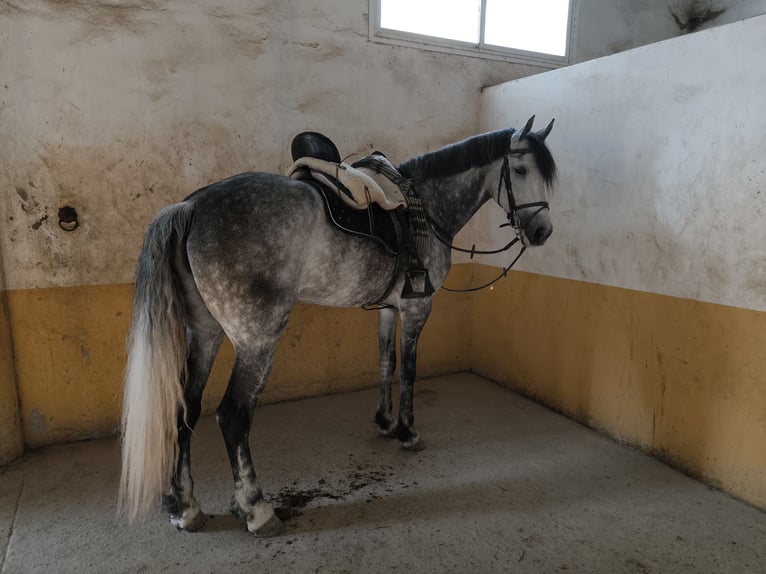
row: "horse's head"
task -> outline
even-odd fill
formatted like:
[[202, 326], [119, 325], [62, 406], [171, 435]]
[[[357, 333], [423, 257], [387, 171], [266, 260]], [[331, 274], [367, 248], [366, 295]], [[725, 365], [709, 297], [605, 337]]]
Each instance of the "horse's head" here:
[[556, 167], [553, 158], [545, 144], [545, 140], [553, 126], [553, 119], [545, 129], [535, 132], [531, 131], [534, 115], [521, 131], [513, 134], [508, 151], [503, 162], [500, 183], [495, 199], [506, 212], [510, 224], [525, 246], [543, 245], [554, 229], [550, 221], [547, 197], [547, 192], [556, 179]]

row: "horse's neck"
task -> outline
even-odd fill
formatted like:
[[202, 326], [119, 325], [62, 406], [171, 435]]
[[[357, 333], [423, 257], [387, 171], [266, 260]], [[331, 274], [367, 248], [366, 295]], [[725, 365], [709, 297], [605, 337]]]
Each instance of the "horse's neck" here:
[[483, 204], [492, 197], [492, 185], [499, 176], [499, 162], [497, 161], [486, 166], [469, 170], [465, 172], [442, 178], [429, 179], [421, 182], [417, 185], [417, 192], [423, 199], [425, 208], [432, 221], [439, 227], [439, 231], [448, 236], [450, 240], [462, 229]]

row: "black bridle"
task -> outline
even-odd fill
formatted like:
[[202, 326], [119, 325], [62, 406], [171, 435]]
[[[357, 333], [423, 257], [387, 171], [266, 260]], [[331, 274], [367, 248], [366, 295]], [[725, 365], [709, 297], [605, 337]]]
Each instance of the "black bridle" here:
[[505, 155], [501, 171], [500, 181], [498, 183], [497, 201], [501, 206], [500, 198], [503, 188], [503, 183], [505, 183], [505, 189], [509, 207], [507, 214], [509, 223], [500, 227], [509, 225], [513, 227], [517, 237], [522, 233], [523, 229], [518, 211], [526, 208], [539, 207], [527, 221], [528, 224], [538, 213], [544, 209], [549, 209], [549, 203], [546, 201], [540, 201], [521, 204], [516, 203], [512, 188], [512, 182], [510, 176], [510, 155], [523, 155], [527, 153], [531, 153], [531, 150], [525, 148], [523, 149], [511, 152]]
[[[453, 250], [469, 254], [472, 260], [475, 254], [486, 255], [504, 252], [520, 241], [525, 226], [521, 226], [521, 218], [518, 212], [523, 209], [535, 207], [539, 208], [527, 220], [527, 224], [532, 221], [537, 214], [544, 209], [549, 209], [549, 202], [541, 201], [517, 204], [514, 196], [510, 174], [510, 156], [521, 155], [532, 152], [528, 149], [524, 148], [506, 154], [503, 161], [500, 178], [498, 183], [497, 200], [498, 204], [503, 205], [500, 201], [501, 195], [504, 187], [508, 201], [507, 222], [499, 227], [512, 227], [516, 235], [510, 242], [503, 247], [495, 250], [477, 250], [474, 243], [470, 250], [458, 247], [445, 238], [441, 229], [429, 218], [435, 237], [441, 242]], [[480, 286], [466, 289], [454, 289], [444, 286], [440, 288], [452, 292], [475, 292], [490, 286], [506, 276], [508, 271], [512, 268], [526, 250], [526, 245], [522, 245], [521, 250], [508, 266], [503, 269], [500, 275], [488, 282]]]

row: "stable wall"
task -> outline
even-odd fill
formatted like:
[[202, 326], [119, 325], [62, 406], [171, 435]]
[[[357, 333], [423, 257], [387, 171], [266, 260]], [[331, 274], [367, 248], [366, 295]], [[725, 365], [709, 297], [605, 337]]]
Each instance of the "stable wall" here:
[[[33, 0], [0, 2], [0, 218], [3, 223], [0, 248], [5, 264], [9, 324], [15, 347], [15, 366], [6, 337], [1, 339], [0, 400], [18, 391], [25, 445], [36, 446], [113, 432], [118, 424], [135, 263], [146, 227], [156, 212], [210, 182], [247, 170], [282, 172], [290, 165], [290, 140], [306, 128], [325, 132], [335, 140], [343, 155], [382, 149], [396, 162], [478, 131], [479, 87], [538, 72], [543, 69], [372, 43], [368, 39], [367, 0], [310, 2], [228, 0], [220, 2], [131, 0], [115, 3]], [[376, 313], [300, 306], [291, 318], [264, 401], [289, 399], [374, 385], [378, 380]], [[431, 375], [467, 369], [461, 302], [447, 307], [437, 298], [434, 317], [423, 336], [419, 374]], [[231, 363], [231, 348], [225, 345], [205, 398], [205, 412], [212, 412], [221, 398]], [[59, 227], [58, 212], [64, 205], [77, 209], [79, 228], [70, 232]], [[13, 427], [17, 421], [11, 399], [1, 401], [0, 420]], [[0, 433], [1, 462], [16, 454], [16, 443]]]
[[603, 0], [576, 0], [574, 13], [575, 31], [572, 48], [572, 63], [578, 63], [678, 36], [681, 32], [668, 9], [668, 0], [611, 0], [607, 2]]
[[[766, 267], [764, 263], [766, 192], [763, 152], [766, 148], [766, 123], [762, 94], [766, 79], [766, 17], [762, 16], [488, 89], [483, 92], [482, 128], [521, 124], [532, 107], [542, 122], [557, 118], [549, 143], [560, 169], [559, 187], [551, 199], [554, 234], [543, 248], [528, 251], [509, 280], [478, 296], [471, 310], [471, 369], [526, 393], [590, 425], [644, 449], [755, 504], [766, 508]], [[483, 211], [466, 232], [462, 243], [499, 244], [505, 238], [496, 230], [497, 212]], [[475, 282], [492, 275], [506, 260], [495, 257], [491, 267], [475, 269]]]
[[[17, 290], [10, 293], [9, 302], [14, 311], [14, 336], [27, 343], [17, 345], [16, 365], [19, 375], [25, 443], [32, 447], [113, 433], [120, 415], [122, 392], [122, 376], [126, 359], [124, 342], [129, 325], [132, 284]], [[293, 313], [276, 355], [272, 376], [259, 404], [369, 387], [379, 381], [377, 347], [377, 313], [353, 309], [331, 309], [300, 304]], [[425, 376], [467, 370], [467, 343], [461, 326], [466, 322], [466, 297], [448, 298], [441, 295], [435, 301], [433, 318], [424, 330], [419, 359], [419, 372]], [[219, 356], [203, 399], [203, 411], [213, 413], [223, 395], [233, 360], [233, 350], [226, 341]], [[460, 266], [453, 275], [458, 278], [469, 275], [467, 266]], [[62, 309], [66, 309], [67, 325], [61, 325]], [[376, 405], [370, 405], [371, 420]]]
[[[72, 0], [6, 0], [0, 3], [0, 210], [0, 251], [5, 261], [8, 321], [13, 336], [15, 363], [7, 343], [3, 360], [5, 392], [18, 395], [25, 444], [35, 446], [113, 432], [118, 422], [134, 266], [145, 229], [156, 211], [210, 182], [246, 170], [283, 172], [290, 163], [289, 146], [292, 136], [306, 128], [325, 132], [335, 139], [344, 155], [380, 149], [397, 161], [479, 132], [480, 87], [542, 72], [541, 68], [374, 43], [368, 39], [368, 1], [196, 0], [125, 0], [107, 3]], [[374, 313], [298, 307], [282, 343], [265, 400], [278, 400], [372, 385], [378, 379]], [[599, 0], [578, 0], [575, 39], [580, 53], [592, 57], [671, 35], [665, 2], [616, 2], [605, 9]], [[469, 368], [465, 327], [468, 300], [441, 294], [422, 340], [418, 374], [430, 375]], [[231, 350], [225, 347], [204, 400], [209, 413], [219, 401], [231, 361]], [[60, 207], [74, 207], [80, 226], [70, 233], [58, 225]], [[16, 453], [16, 441], [0, 437], [3, 449]], [[2, 413], [0, 419], [14, 429], [16, 416]], [[469, 270], [457, 268], [454, 283], [460, 283]], [[614, 36], [629, 33], [629, 38], [616, 42]]]
[[6, 294], [2, 274], [2, 258], [0, 255], [0, 462], [10, 460], [21, 454], [23, 450], [23, 440], [21, 431], [13, 354], [13, 348], [7, 310]]
[[701, 17], [699, 24], [691, 23], [691, 29], [705, 29], [723, 25], [766, 13], [766, 0], [708, 0], [704, 3], [697, 0], [671, 0], [667, 3], [679, 17], [679, 24], [686, 29], [690, 29], [689, 15]]

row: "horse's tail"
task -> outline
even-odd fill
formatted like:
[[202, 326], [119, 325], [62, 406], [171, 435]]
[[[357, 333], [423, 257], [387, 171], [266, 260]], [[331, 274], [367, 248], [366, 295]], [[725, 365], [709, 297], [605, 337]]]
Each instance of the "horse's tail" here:
[[183, 202], [166, 208], [157, 216], [148, 229], [137, 265], [132, 323], [128, 339], [128, 360], [126, 365], [122, 425], [122, 467], [118, 506], [131, 522], [157, 504], [169, 487], [178, 457], [177, 430], [179, 408], [185, 410], [183, 380], [185, 376], [187, 352], [185, 311], [177, 273], [173, 270], [173, 258], [181, 253], [194, 213], [193, 203]]

